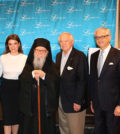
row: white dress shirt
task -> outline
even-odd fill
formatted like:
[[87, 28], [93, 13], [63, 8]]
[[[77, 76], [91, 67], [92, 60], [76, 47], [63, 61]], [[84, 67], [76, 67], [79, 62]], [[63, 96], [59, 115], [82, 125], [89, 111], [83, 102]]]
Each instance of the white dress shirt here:
[[60, 68], [60, 74], [61, 76], [64, 69], [66, 63], [70, 54], [72, 50], [72, 47], [68, 52], [66, 55], [63, 50], [62, 55]]
[[[97, 64], [97, 69], [99, 65], [99, 59], [102, 52], [103, 51], [104, 51], [103, 55], [103, 59], [102, 63], [103, 61], [102, 68], [104, 64], [108, 54], [111, 48], [111, 45], [109, 45], [105, 50], [101, 50], [100, 48], [100, 51]], [[101, 68], [101, 70], [102, 70], [102, 69]]]

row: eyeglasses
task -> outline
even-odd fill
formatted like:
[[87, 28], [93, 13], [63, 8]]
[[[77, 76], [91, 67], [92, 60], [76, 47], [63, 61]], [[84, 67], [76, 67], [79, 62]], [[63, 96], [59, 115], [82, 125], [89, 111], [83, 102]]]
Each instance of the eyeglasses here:
[[46, 51], [48, 50], [44, 50], [34, 49], [35, 52], [44, 53], [48, 52]]
[[103, 35], [101, 36], [95, 36], [96, 41], [97, 40], [102, 39], [106, 39], [104, 38], [111, 35]]
[[71, 41], [72, 40], [60, 40], [59, 43], [67, 43]]

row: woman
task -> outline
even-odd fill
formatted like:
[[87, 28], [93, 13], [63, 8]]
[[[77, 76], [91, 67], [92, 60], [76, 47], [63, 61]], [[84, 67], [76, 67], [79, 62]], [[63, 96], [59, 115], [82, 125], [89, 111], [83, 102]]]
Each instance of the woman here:
[[3, 115], [4, 133], [5, 134], [17, 134], [18, 132], [20, 117], [18, 109], [18, 102], [20, 86], [19, 87], [19, 82], [18, 78], [22, 71], [26, 61], [27, 57], [27, 56], [23, 54], [23, 52], [20, 39], [18, 36], [19, 35], [12, 34], [7, 37], [5, 44], [5, 51], [0, 58], [0, 77], [2, 76], [1, 94], [1, 98]]

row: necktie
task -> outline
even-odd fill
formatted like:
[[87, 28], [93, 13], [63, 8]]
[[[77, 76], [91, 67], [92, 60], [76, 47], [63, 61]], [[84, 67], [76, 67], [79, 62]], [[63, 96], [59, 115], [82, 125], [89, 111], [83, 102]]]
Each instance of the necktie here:
[[100, 54], [98, 62], [98, 75], [99, 77], [103, 66], [103, 57], [104, 51], [101, 51]]

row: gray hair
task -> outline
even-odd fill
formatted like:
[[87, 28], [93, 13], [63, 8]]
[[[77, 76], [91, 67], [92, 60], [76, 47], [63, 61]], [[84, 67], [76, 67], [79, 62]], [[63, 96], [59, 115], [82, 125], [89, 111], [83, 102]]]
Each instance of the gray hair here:
[[96, 29], [94, 35], [95, 36], [97, 32], [101, 30], [106, 31], [106, 35], [110, 35], [111, 37], [111, 33], [110, 29], [103, 27], [99, 27], [101, 28]]
[[60, 42], [60, 38], [64, 35], [68, 35], [71, 40], [74, 41], [74, 38], [72, 34], [68, 32], [64, 32], [61, 34], [60, 35], [58, 39], [59, 43]]

